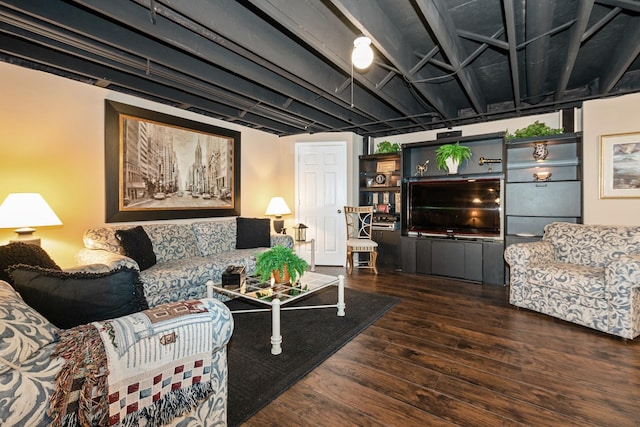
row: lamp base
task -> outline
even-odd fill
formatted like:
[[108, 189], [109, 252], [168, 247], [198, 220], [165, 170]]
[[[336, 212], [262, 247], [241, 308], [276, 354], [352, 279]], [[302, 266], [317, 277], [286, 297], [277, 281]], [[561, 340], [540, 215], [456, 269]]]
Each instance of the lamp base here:
[[37, 245], [37, 246], [41, 246], [41, 239], [33, 235], [36, 230], [32, 228], [23, 228], [17, 229], [15, 230], [17, 237], [8, 241], [11, 243], [18, 242]]
[[284, 220], [275, 218], [273, 221], [273, 225], [274, 231], [278, 234], [282, 234], [284, 229]]

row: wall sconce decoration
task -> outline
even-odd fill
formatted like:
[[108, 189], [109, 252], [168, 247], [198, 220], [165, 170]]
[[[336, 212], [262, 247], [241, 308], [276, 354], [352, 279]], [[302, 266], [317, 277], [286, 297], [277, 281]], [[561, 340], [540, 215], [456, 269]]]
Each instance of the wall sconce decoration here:
[[308, 227], [301, 223], [297, 224], [293, 227], [295, 231], [294, 230], [294, 235], [295, 241], [301, 242], [305, 242], [306, 240], [306, 231]]
[[548, 155], [548, 151], [547, 144], [546, 142], [538, 142], [534, 144], [533, 159], [536, 161], [542, 161], [546, 159]]
[[286, 202], [283, 197], [273, 197], [270, 202], [264, 215], [270, 215], [275, 216], [273, 223], [274, 231], [278, 234], [285, 234], [284, 224], [284, 220], [282, 219], [282, 215], [292, 214]]
[[361, 70], [368, 68], [372, 63], [374, 58], [374, 54], [371, 45], [371, 39], [362, 35], [354, 40], [354, 48], [352, 52], [352, 62], [353, 66]]
[[429, 161], [428, 158], [425, 162], [416, 166], [416, 173], [413, 175], [423, 177], [427, 170]]
[[20, 242], [34, 244], [39, 246], [41, 242], [40, 238], [32, 236], [35, 231], [33, 227], [54, 226], [62, 225], [62, 223], [56, 214], [39, 193], [13, 193], [8, 195], [0, 207], [0, 228], [15, 228], [15, 231], [18, 235], [16, 239], [11, 239], [10, 242]]

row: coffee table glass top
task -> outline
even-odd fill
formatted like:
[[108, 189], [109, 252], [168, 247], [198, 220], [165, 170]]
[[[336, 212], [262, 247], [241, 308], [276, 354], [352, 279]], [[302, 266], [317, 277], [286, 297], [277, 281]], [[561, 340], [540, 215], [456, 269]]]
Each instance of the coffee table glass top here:
[[214, 289], [219, 292], [252, 300], [267, 305], [272, 305], [273, 299], [279, 299], [281, 305], [284, 305], [304, 296], [312, 293], [329, 286], [337, 284], [339, 280], [338, 277], [306, 271], [298, 280], [296, 284], [281, 284], [275, 285], [270, 282], [262, 282], [259, 277], [251, 276], [247, 277], [243, 286], [237, 287], [229, 287], [225, 288], [218, 284], [213, 285]]

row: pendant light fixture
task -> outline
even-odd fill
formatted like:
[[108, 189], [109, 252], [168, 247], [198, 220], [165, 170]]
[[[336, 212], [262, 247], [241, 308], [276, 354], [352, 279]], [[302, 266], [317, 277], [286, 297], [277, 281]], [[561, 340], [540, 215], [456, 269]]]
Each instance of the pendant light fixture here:
[[371, 39], [362, 35], [354, 40], [354, 48], [352, 54], [352, 65], [358, 69], [363, 70], [369, 67], [372, 63], [374, 58], [374, 54], [371, 45]]

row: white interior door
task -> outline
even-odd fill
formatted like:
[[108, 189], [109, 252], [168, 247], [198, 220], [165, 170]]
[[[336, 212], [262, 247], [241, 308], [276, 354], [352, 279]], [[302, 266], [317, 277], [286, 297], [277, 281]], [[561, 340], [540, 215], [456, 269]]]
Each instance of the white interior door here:
[[[347, 147], [346, 142], [319, 142], [315, 143], [296, 143], [296, 204], [297, 222], [307, 225], [307, 240], [315, 237], [315, 263], [321, 265], [344, 266], [346, 254], [346, 229], [343, 208], [347, 201]], [[308, 261], [311, 255], [304, 252], [310, 250], [310, 245], [301, 245], [302, 254]]]

